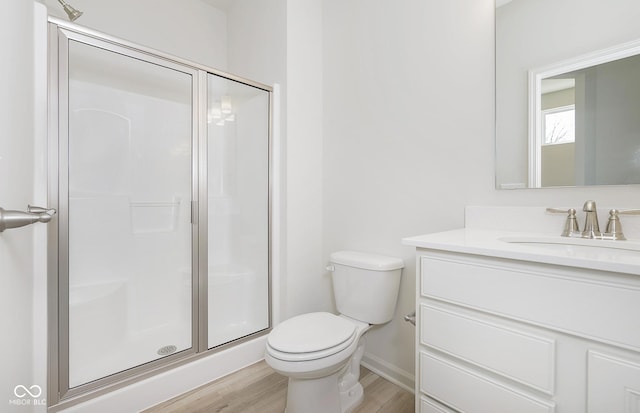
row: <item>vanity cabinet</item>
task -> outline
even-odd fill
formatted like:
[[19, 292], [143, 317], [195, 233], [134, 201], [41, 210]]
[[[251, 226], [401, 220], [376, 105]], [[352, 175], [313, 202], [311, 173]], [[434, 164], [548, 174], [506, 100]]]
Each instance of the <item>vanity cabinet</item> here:
[[544, 263], [423, 248], [418, 248], [417, 258], [416, 345], [416, 411], [422, 413], [599, 413], [640, 412], [640, 276], [636, 275]]

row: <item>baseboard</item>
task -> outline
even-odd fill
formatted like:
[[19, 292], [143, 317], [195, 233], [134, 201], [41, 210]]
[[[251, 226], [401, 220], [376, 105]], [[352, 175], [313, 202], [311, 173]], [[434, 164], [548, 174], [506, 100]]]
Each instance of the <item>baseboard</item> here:
[[415, 376], [385, 361], [378, 357], [368, 353], [365, 353], [362, 359], [361, 364], [368, 369], [387, 380], [397, 385], [405, 390], [415, 394]]

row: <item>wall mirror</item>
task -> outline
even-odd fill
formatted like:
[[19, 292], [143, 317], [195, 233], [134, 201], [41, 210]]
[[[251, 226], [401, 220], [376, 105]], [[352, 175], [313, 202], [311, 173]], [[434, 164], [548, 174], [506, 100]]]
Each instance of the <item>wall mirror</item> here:
[[632, 0], [496, 0], [496, 187], [502, 189], [597, 185], [640, 184], [640, 24], [640, 2]]

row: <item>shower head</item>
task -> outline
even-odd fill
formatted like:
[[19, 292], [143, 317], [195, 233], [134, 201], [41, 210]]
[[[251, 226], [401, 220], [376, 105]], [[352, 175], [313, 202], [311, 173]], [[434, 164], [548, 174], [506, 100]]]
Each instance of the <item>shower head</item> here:
[[74, 21], [80, 17], [83, 13], [80, 11], [74, 8], [62, 0], [58, 0], [58, 2], [62, 5], [64, 10], [67, 14], [70, 21]]

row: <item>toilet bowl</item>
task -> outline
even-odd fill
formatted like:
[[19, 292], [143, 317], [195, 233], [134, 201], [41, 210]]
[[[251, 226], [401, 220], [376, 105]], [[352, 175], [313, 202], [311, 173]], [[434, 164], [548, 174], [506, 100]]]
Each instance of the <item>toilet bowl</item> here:
[[356, 357], [359, 347], [364, 348], [363, 335], [371, 326], [366, 323], [325, 312], [302, 314], [290, 319], [277, 326], [268, 336], [265, 360], [275, 371], [289, 378], [287, 398], [287, 413], [303, 412], [310, 413], [349, 412], [362, 401], [362, 387], [358, 382], [359, 374], [359, 366], [363, 351]]
[[264, 360], [277, 372], [289, 378], [288, 384], [286, 413], [350, 413], [363, 400], [363, 388], [359, 382], [360, 364], [365, 348], [365, 333], [376, 324], [384, 324], [392, 319], [395, 308], [403, 263], [401, 259], [350, 251], [331, 253], [329, 270], [332, 271], [333, 284], [339, 315], [323, 312], [303, 314], [289, 319], [276, 326], [268, 335]]

